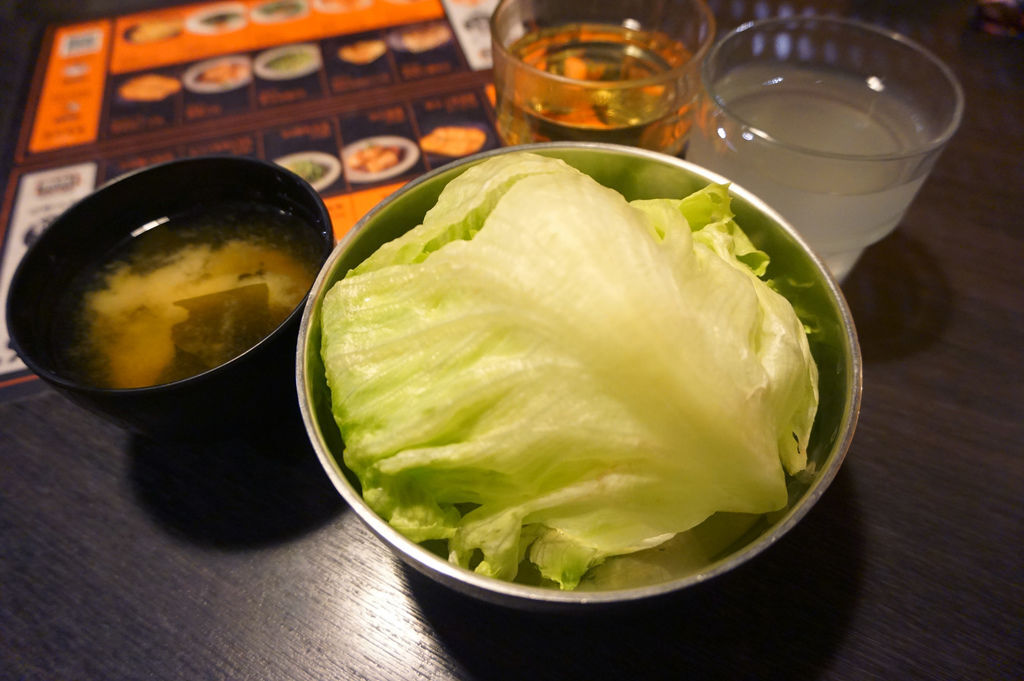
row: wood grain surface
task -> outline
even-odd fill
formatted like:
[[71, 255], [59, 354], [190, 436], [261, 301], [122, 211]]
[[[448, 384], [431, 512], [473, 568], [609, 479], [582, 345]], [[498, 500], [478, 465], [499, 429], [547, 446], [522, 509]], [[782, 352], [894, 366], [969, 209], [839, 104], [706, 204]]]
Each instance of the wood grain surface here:
[[[712, 1], [722, 31], [754, 16], [815, 11], [854, 16], [904, 32], [936, 51], [957, 73], [968, 96], [964, 122], [898, 231], [869, 250], [844, 285], [861, 338], [865, 363], [863, 407], [854, 443], [834, 484], [801, 524], [768, 551], [733, 572], [670, 598], [636, 607], [606, 609], [583, 616], [522, 613], [471, 601], [404, 569], [346, 507], [323, 474], [301, 429], [194, 446], [159, 444], [128, 435], [48, 390], [0, 403], [0, 678], [41, 680], [236, 679], [270, 680], [397, 679], [1023, 679], [1024, 675], [1024, 186], [1024, 38], [990, 36], [972, 27], [973, 1], [788, 1]], [[159, 6], [142, 0], [69, 2], [0, 3], [3, 160], [7, 164], [44, 25]]]

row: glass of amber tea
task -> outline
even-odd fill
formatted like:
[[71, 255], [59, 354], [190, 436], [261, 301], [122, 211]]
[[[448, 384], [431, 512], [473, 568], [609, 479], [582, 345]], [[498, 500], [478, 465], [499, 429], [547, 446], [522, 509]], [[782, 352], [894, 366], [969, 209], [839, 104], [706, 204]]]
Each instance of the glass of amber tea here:
[[715, 19], [704, 0], [617, 0], [609, 3], [590, 0], [501, 0], [491, 18], [492, 46], [498, 130], [506, 145], [569, 140], [624, 144], [674, 154], [680, 153], [686, 143], [700, 82], [700, 62], [714, 39]]

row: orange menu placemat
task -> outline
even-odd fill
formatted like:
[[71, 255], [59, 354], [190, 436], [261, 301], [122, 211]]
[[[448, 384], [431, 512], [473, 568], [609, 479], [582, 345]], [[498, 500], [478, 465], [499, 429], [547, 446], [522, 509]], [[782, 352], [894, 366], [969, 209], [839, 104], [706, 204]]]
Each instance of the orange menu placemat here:
[[[208, 154], [244, 155], [280, 163], [305, 176], [323, 196], [339, 238], [375, 204], [410, 179], [461, 156], [498, 146], [491, 103], [488, 19], [496, 0], [229, 0], [180, 6], [47, 29], [0, 214], [3, 249], [0, 253], [0, 300], [5, 300], [8, 283], [24, 251], [53, 218], [101, 184], [132, 170], [173, 159]], [[0, 399], [15, 393], [32, 379], [9, 345], [5, 321], [0, 318]], [[380, 164], [371, 157], [381, 147], [396, 151], [397, 162]], [[455, 127], [465, 132], [459, 145], [435, 131]]]

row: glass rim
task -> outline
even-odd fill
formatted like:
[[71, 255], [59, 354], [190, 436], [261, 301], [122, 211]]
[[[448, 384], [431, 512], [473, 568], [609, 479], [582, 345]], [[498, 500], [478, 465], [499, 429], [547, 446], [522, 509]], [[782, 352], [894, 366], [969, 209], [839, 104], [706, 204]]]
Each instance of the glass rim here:
[[[965, 106], [964, 92], [959, 80], [949, 66], [933, 52], [918, 42], [897, 31], [856, 19], [832, 15], [803, 15], [758, 19], [743, 23], [722, 36], [710, 49], [700, 68], [702, 86], [720, 109], [742, 125], [762, 142], [794, 152], [825, 158], [862, 162], [873, 161], [894, 161], [925, 155], [941, 148], [951, 139], [960, 126]], [[955, 103], [949, 121], [939, 133], [930, 137], [928, 141], [907, 150], [887, 153], [868, 153], [862, 154], [826, 151], [779, 140], [738, 114], [723, 101], [710, 82], [709, 70], [714, 58], [726, 43], [748, 31], [787, 24], [795, 25], [806, 24], [833, 25], [866, 32], [906, 47], [931, 64], [942, 74], [952, 92]]]
[[[493, 52], [500, 52], [508, 61], [513, 62], [531, 74], [563, 84], [586, 89], [621, 89], [642, 87], [659, 84], [679, 78], [696, 65], [699, 73], [706, 55], [714, 44], [716, 32], [716, 17], [705, 0], [688, 0], [693, 7], [703, 16], [707, 34], [686, 61], [663, 72], [645, 78], [612, 80], [597, 80], [579, 79], [549, 72], [530, 65], [515, 57], [498, 37], [497, 22], [500, 10], [515, 0], [500, 0], [491, 15], [489, 22]], [[618, 24], [607, 24], [630, 28], [627, 17]]]

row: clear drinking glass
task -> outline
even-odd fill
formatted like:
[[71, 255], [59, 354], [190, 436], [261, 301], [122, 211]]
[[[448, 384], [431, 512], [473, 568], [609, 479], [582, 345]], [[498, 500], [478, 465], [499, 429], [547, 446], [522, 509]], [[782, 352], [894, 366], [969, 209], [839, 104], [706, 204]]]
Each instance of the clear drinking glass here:
[[502, 0], [492, 15], [491, 30], [498, 131], [506, 144], [571, 140], [594, 141], [625, 144], [675, 154], [681, 152], [692, 124], [692, 114], [700, 87], [699, 64], [714, 38], [714, 17], [703, 0], [618, 0], [612, 3], [598, 0]]
[[841, 282], [865, 248], [896, 228], [962, 118], [963, 92], [951, 70], [925, 48], [899, 34], [853, 20], [827, 17], [793, 17], [750, 22], [724, 36], [709, 52], [702, 65], [703, 91], [686, 157], [755, 193], [790, 221]]

